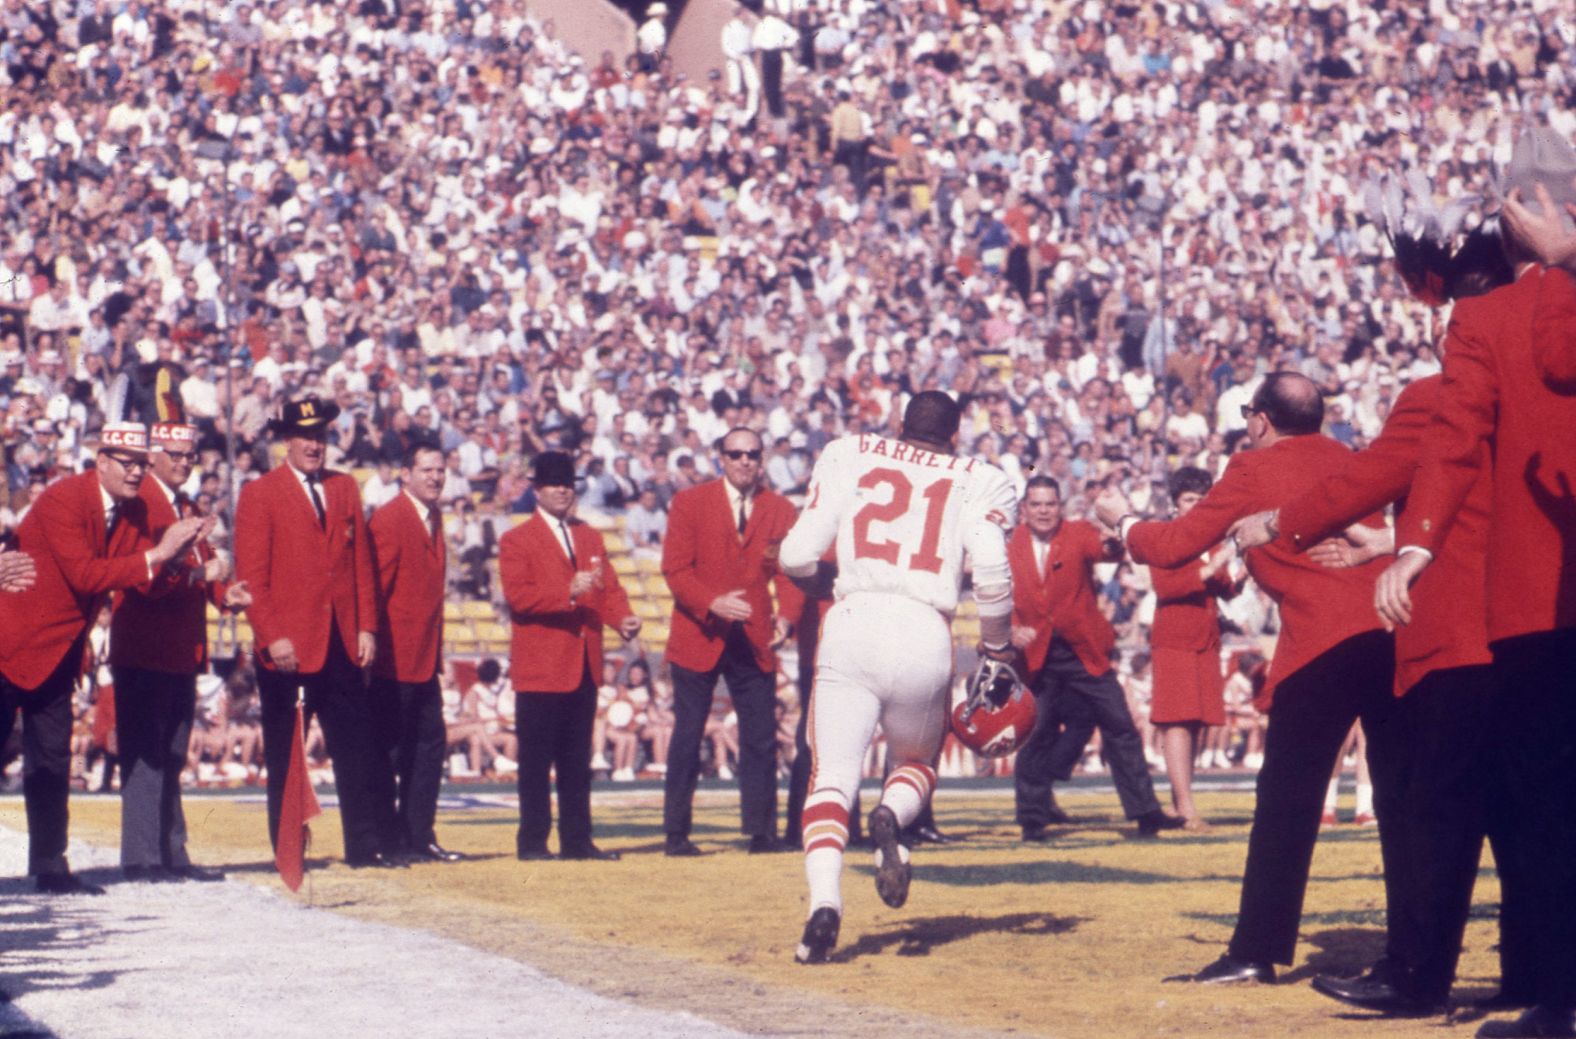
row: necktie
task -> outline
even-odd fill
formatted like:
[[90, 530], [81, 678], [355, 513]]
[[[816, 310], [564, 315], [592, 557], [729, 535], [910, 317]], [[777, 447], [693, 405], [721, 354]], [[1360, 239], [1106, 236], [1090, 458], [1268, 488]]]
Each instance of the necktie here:
[[107, 540], [113, 533], [116, 525], [120, 517], [120, 505], [114, 504], [109, 509], [105, 517], [105, 534]]
[[176, 514], [178, 518], [184, 518], [192, 514], [192, 503], [190, 498], [184, 492], [180, 492], [175, 495], [174, 504]]
[[558, 524], [562, 533], [564, 542], [572, 568], [578, 570], [578, 563], [574, 552], [572, 540], [569, 530], [563, 520], [559, 518]]
[[737, 530], [738, 534], [742, 536], [746, 530], [746, 511], [745, 507], [747, 499], [741, 495], [739, 502], [739, 506]]
[[319, 492], [317, 476], [310, 476], [307, 481], [309, 493], [318, 518], [320, 529], [326, 530], [326, 513], [322, 499]]
[[430, 533], [433, 545], [437, 545], [441, 543], [442, 531], [440, 514], [436, 507], [429, 507], [428, 514]]

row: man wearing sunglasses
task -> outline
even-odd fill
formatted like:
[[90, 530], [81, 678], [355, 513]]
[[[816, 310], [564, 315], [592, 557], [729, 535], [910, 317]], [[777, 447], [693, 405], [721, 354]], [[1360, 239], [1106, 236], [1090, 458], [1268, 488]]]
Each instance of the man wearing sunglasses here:
[[[1366, 735], [1387, 878], [1405, 849], [1395, 827], [1405, 741], [1393, 692], [1394, 642], [1371, 610], [1374, 583], [1385, 562], [1376, 559], [1348, 568], [1329, 568], [1287, 545], [1274, 543], [1244, 550], [1248, 571], [1280, 607], [1282, 628], [1265, 686], [1255, 703], [1270, 719], [1235, 929], [1225, 954], [1198, 972], [1170, 979], [1200, 983], [1275, 982], [1275, 964], [1291, 964], [1320, 820], [1322, 792], [1352, 723], [1361, 719]], [[1221, 542], [1238, 519], [1291, 502], [1352, 457], [1348, 447], [1320, 433], [1325, 412], [1318, 388], [1302, 374], [1281, 371], [1267, 375], [1247, 409], [1249, 450], [1234, 456], [1220, 480], [1186, 515], [1168, 522], [1138, 521], [1120, 490], [1107, 487], [1094, 502], [1098, 518], [1122, 538], [1134, 562], [1176, 567]], [[1360, 522], [1382, 528], [1383, 517], [1372, 513]]]
[[148, 469], [148, 433], [141, 423], [107, 423], [101, 434], [95, 470], [55, 482], [36, 500], [18, 531], [19, 548], [34, 560], [37, 582], [27, 591], [0, 595], [0, 745], [8, 738], [18, 710], [22, 711], [25, 803], [29, 827], [29, 870], [41, 892], [52, 894], [101, 894], [103, 889], [72, 874], [67, 859], [72, 693], [80, 673], [86, 636], [105, 596], [114, 591], [151, 585], [169, 562], [183, 555], [210, 527], [198, 517], [173, 523], [155, 540], [149, 532], [147, 511], [138, 494]]
[[[228, 585], [229, 564], [203, 539], [165, 569], [171, 579], [149, 589], [127, 589], [111, 619], [110, 661], [116, 694], [116, 723], [121, 769], [121, 865], [127, 880], [151, 882], [222, 881], [223, 873], [193, 865], [187, 852], [185, 822], [181, 802], [180, 775], [186, 761], [195, 705], [196, 676], [207, 664], [206, 606], [210, 602], [223, 609], [242, 609], [251, 602], [244, 583]], [[151, 426], [151, 472], [141, 481], [139, 497], [146, 511], [149, 535], [155, 539], [180, 519], [198, 514], [183, 488], [189, 482], [196, 459], [196, 426], [162, 421]]]
[[[801, 595], [777, 568], [778, 549], [794, 520], [794, 508], [784, 497], [761, 487], [763, 443], [756, 431], [735, 427], [718, 441], [723, 477], [681, 491], [672, 499], [661, 567], [675, 600], [666, 654], [673, 676], [675, 720], [665, 781], [664, 820], [667, 856], [694, 856], [702, 853], [689, 839], [693, 796], [699, 771], [699, 752], [718, 677], [725, 679], [738, 719], [742, 831], [749, 836], [751, 854], [785, 850], [776, 833], [776, 788], [775, 649], [791, 633], [787, 617], [796, 615]], [[769, 584], [775, 582], [784, 616], [774, 618]]]

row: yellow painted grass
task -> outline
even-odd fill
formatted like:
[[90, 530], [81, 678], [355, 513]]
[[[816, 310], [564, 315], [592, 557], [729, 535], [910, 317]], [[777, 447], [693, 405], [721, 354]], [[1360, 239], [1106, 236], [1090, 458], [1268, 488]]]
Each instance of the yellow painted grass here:
[[[341, 864], [338, 819], [330, 812], [315, 824], [314, 859], [325, 859], [299, 897], [338, 912], [428, 930], [521, 960], [612, 996], [690, 1010], [750, 1031], [812, 1035], [962, 1035], [979, 1032], [1113, 1039], [1142, 1036], [1437, 1036], [1441, 1022], [1371, 1021], [1313, 993], [1305, 982], [1317, 971], [1355, 972], [1376, 957], [1382, 946], [1383, 902], [1376, 831], [1345, 826], [1324, 832], [1314, 863], [1297, 962], [1281, 986], [1225, 989], [1160, 983], [1166, 975], [1199, 968], [1222, 952], [1235, 911], [1252, 795], [1204, 794], [1201, 805], [1219, 823], [1212, 833], [1133, 841], [1112, 796], [1066, 795], [1066, 808], [1087, 821], [1045, 848], [1019, 844], [1008, 798], [984, 792], [940, 799], [941, 826], [966, 841], [945, 849], [920, 848], [909, 905], [888, 910], [874, 894], [867, 852], [853, 851], [845, 877], [846, 908], [837, 962], [813, 969], [791, 962], [805, 911], [800, 857], [744, 855], [733, 795], [701, 796], [695, 838], [711, 856], [671, 860], [661, 856], [660, 793], [597, 795], [597, 840], [625, 854], [622, 863], [520, 863], [513, 858], [515, 813], [486, 810], [441, 815], [438, 832], [446, 845], [479, 857], [474, 862], [397, 871], [350, 871]], [[193, 797], [187, 803], [194, 856], [251, 882], [279, 886], [269, 867], [262, 807]], [[1487, 872], [1479, 882], [1456, 997], [1487, 994], [1497, 983], [1494, 912], [1498, 886]], [[113, 800], [80, 798], [73, 802], [73, 836], [114, 846], [119, 808]], [[0, 809], [5, 825], [24, 827], [20, 803], [9, 799]]]

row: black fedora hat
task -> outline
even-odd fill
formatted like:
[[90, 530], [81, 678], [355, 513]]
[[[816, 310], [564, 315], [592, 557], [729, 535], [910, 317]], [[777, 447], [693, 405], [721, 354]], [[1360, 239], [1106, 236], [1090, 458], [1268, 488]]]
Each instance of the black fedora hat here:
[[574, 461], [570, 455], [561, 451], [543, 451], [533, 458], [531, 479], [533, 483], [543, 486], [575, 486], [576, 480]]
[[275, 436], [287, 436], [299, 433], [311, 433], [323, 428], [336, 419], [342, 410], [334, 401], [323, 401], [313, 395], [287, 402], [283, 407], [281, 418], [269, 420], [268, 429]]

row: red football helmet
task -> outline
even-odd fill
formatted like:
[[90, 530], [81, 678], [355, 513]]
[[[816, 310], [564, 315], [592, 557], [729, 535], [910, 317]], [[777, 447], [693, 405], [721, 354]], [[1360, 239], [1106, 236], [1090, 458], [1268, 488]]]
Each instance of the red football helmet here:
[[952, 716], [952, 729], [959, 740], [980, 755], [993, 758], [1007, 755], [1018, 749], [1027, 741], [1035, 726], [1037, 710], [1034, 698], [1010, 664], [982, 656], [968, 683], [966, 699], [955, 707]]

